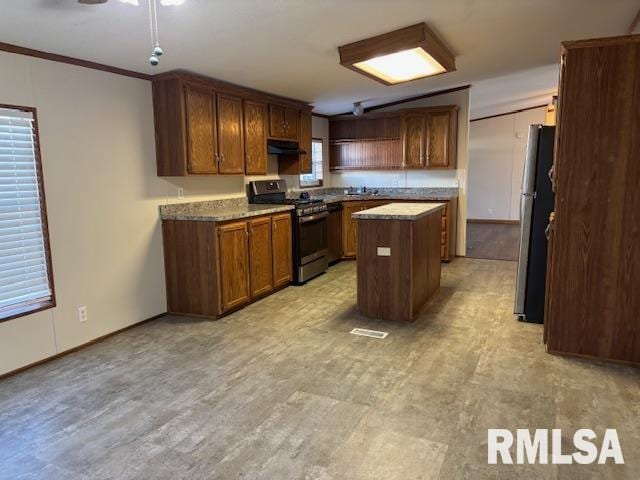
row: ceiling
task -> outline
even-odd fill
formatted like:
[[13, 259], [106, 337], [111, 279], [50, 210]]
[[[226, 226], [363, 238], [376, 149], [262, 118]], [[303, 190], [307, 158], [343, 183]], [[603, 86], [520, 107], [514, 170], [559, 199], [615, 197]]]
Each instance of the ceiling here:
[[[310, 102], [318, 113], [334, 114], [349, 111], [353, 102], [362, 101], [369, 106], [557, 62], [560, 41], [625, 34], [639, 7], [637, 0], [259, 0], [190, 0], [178, 7], [160, 7], [160, 42], [165, 52], [158, 67], [149, 67], [150, 44], [146, 0], [141, 0], [142, 7], [133, 7], [113, 0], [103, 5], [80, 5], [74, 0], [4, 0], [0, 20], [0, 41], [147, 73], [153, 73], [182, 68], [249, 87]], [[426, 21], [456, 54], [457, 71], [392, 87], [385, 86], [338, 65], [337, 46], [413, 24]]]

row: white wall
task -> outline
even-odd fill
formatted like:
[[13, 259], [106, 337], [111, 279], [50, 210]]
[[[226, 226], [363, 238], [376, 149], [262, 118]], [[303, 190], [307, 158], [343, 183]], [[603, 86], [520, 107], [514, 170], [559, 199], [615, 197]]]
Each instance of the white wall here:
[[[64, 351], [121, 328], [166, 311], [165, 291], [158, 205], [166, 200], [167, 184], [156, 176], [152, 106], [149, 82], [39, 59], [1, 52], [0, 57], [0, 103], [37, 107], [57, 304], [55, 308], [24, 317], [0, 323], [0, 374]], [[77, 306], [88, 306], [88, 322], [78, 323]]]
[[387, 108], [379, 111], [391, 111], [403, 108], [410, 108], [446, 105], [456, 105], [460, 107], [458, 118], [457, 170], [437, 171], [428, 170], [420, 171], [387, 171], [365, 172], [337, 172], [331, 174], [331, 186], [338, 187], [358, 186], [363, 185], [369, 187], [459, 187], [458, 210], [458, 224], [457, 255], [465, 256], [467, 205], [467, 174], [469, 130], [469, 89], [418, 100]]
[[528, 131], [529, 125], [544, 123], [545, 115], [545, 107], [471, 122], [469, 141], [468, 208], [468, 219], [519, 220], [520, 188], [525, 157]]
[[552, 98], [557, 92], [559, 72], [559, 64], [553, 64], [475, 82], [471, 90], [470, 99], [471, 118], [475, 119], [509, 112], [532, 107], [549, 104]]

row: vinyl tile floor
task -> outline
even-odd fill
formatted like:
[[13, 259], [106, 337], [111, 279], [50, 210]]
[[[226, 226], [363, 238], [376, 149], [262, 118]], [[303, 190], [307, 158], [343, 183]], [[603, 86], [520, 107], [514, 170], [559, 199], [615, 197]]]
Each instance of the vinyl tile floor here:
[[[342, 262], [303, 287], [289, 287], [216, 322], [170, 315], [132, 329], [87, 348], [0, 381], [0, 479], [267, 479], [344, 480], [493, 479], [640, 479], [640, 375], [637, 369], [553, 356], [544, 352], [541, 326], [516, 322], [512, 310], [516, 263], [461, 258], [443, 266], [442, 289], [413, 324], [398, 324], [366, 319], [355, 308], [355, 262]], [[565, 452], [576, 428], [592, 428], [601, 438], [605, 427], [617, 427], [625, 465], [487, 465], [487, 428], [562, 428]], [[384, 340], [350, 335], [355, 326], [390, 332]]]

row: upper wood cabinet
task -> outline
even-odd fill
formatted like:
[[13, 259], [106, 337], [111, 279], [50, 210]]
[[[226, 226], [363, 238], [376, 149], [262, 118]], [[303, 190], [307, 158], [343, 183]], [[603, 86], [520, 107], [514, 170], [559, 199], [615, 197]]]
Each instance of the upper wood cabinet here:
[[267, 105], [263, 103], [250, 101], [244, 101], [244, 129], [245, 151], [245, 173], [248, 175], [262, 175], [267, 174], [267, 152], [266, 148], [267, 138], [267, 128], [268, 116]]
[[243, 132], [242, 109], [242, 100], [238, 97], [228, 96], [230, 95], [217, 94], [217, 121], [219, 162], [218, 172], [222, 174], [240, 174], [244, 173], [244, 153]]
[[278, 173], [282, 175], [298, 175], [312, 172], [312, 115], [310, 111], [298, 111], [300, 132], [299, 145], [306, 153], [306, 154], [285, 156], [279, 158], [278, 165]]
[[425, 164], [426, 134], [426, 121], [424, 112], [407, 111], [402, 114], [402, 133], [403, 155], [403, 166], [406, 168], [424, 168]]
[[426, 145], [426, 168], [455, 168], [457, 163], [457, 108], [446, 108], [441, 110], [433, 109], [426, 112], [426, 130], [427, 134]]
[[359, 117], [341, 117], [330, 120], [329, 130], [330, 136], [330, 170], [341, 170], [439, 169], [456, 167], [456, 155], [458, 111], [458, 106], [442, 106], [399, 110], [382, 114], [372, 114]]
[[185, 99], [185, 109], [186, 121], [188, 173], [199, 174], [216, 173], [218, 168], [215, 126], [215, 97], [213, 91], [186, 86], [184, 91]]
[[220, 268], [221, 306], [221, 313], [228, 311], [249, 301], [251, 296], [250, 287], [250, 281], [248, 235], [247, 222], [241, 221], [222, 225], [218, 227], [218, 245]]
[[210, 174], [247, 174], [258, 175], [267, 173], [267, 136], [298, 141], [301, 134], [301, 112], [311, 113], [310, 107], [303, 103], [183, 72], [168, 72], [154, 76], [152, 84], [156, 146], [157, 174], [161, 176], [178, 176]]
[[252, 298], [263, 295], [271, 291], [273, 287], [273, 275], [272, 234], [271, 217], [267, 216], [254, 219], [248, 221], [249, 237], [249, 248], [250, 278], [251, 294]]
[[275, 104], [269, 104], [269, 115], [270, 137], [280, 139], [286, 139], [295, 141], [299, 140], [299, 121], [300, 109], [293, 108]]
[[272, 216], [272, 240], [273, 262], [273, 279], [274, 287], [288, 284], [292, 278], [292, 231], [291, 216], [288, 212]]
[[300, 147], [307, 153], [300, 155], [300, 173], [312, 173], [312, 112], [304, 111], [300, 113]]

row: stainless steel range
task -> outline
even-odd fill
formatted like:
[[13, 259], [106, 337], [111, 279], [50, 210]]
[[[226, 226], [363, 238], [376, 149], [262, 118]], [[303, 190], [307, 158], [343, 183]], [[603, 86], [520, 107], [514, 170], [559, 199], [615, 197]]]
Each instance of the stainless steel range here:
[[293, 249], [293, 274], [294, 284], [302, 284], [326, 271], [328, 266], [327, 221], [328, 214], [327, 206], [323, 201], [310, 199], [308, 193], [304, 192], [297, 199], [286, 198], [287, 187], [284, 179], [277, 180], [270, 180], [252, 181], [249, 185], [249, 202], [255, 204], [292, 204], [296, 209], [292, 211]]

